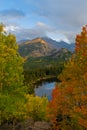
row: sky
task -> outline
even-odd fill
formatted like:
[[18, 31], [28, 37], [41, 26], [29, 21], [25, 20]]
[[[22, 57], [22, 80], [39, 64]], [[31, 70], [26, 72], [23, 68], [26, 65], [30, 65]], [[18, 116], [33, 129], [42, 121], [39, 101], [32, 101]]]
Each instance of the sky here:
[[46, 36], [51, 38], [57, 41], [62, 41], [62, 40], [68, 43], [76, 42], [75, 41], [76, 34], [80, 33], [81, 31], [82, 26], [87, 24], [87, 0], [0, 0], [0, 23], [3, 23], [5, 26], [5, 30], [8, 32], [10, 32], [16, 35], [17, 39], [17, 40], [28, 39], [32, 39], [38, 37], [44, 37]]

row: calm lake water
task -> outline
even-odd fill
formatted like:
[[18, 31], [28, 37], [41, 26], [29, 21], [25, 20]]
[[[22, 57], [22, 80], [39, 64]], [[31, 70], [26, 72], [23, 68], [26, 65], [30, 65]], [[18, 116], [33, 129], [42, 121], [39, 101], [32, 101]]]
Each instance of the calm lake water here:
[[36, 95], [42, 97], [43, 96], [47, 96], [47, 97], [49, 101], [52, 97], [51, 94], [52, 96], [52, 91], [54, 87], [55, 89], [55, 85], [58, 81], [59, 82], [56, 78], [54, 78], [50, 79], [42, 80], [36, 83], [35, 86], [35, 90], [34, 88], [35, 94]]

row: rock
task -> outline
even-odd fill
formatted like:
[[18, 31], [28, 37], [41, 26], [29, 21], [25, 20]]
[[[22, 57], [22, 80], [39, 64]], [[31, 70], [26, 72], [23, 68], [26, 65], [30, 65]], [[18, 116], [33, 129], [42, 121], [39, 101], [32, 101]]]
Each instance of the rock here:
[[[15, 130], [50, 130], [51, 124], [51, 123], [43, 121], [39, 121], [33, 122], [35, 121], [31, 118], [29, 119], [28, 119], [23, 122], [18, 122], [15, 126]], [[13, 128], [12, 124], [5, 123], [7, 124], [2, 124], [4, 125], [0, 126], [0, 130], [12, 130]]]
[[16, 130], [32, 130], [32, 128], [34, 125], [34, 120], [31, 118], [27, 119], [25, 122], [21, 123], [18, 123], [17, 127], [16, 125]]
[[37, 128], [35, 129], [33, 130], [49, 130], [51, 125], [50, 123], [43, 121], [38, 121], [34, 123], [34, 128]]
[[7, 125], [9, 124], [7, 123], [3, 124], [1, 127], [0, 125], [0, 130], [12, 130], [13, 127], [12, 124]]

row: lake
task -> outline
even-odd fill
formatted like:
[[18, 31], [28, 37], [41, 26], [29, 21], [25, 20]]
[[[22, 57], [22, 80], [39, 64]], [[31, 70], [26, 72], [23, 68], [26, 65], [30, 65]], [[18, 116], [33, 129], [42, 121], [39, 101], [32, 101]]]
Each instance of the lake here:
[[51, 100], [52, 96], [51, 97], [53, 88], [55, 88], [55, 85], [58, 81], [59, 83], [59, 80], [55, 78], [51, 78], [51, 79], [42, 80], [36, 83], [35, 86], [35, 90], [34, 88], [35, 94], [36, 95], [42, 97], [43, 96], [47, 96], [48, 100]]

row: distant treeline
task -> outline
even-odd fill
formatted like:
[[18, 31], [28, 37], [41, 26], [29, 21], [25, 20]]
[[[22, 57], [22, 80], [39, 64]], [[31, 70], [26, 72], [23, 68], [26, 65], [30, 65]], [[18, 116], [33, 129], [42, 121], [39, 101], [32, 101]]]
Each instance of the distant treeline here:
[[59, 73], [60, 74], [61, 73], [64, 66], [62, 62], [61, 64], [53, 64], [52, 66], [40, 68], [36, 68], [32, 69], [24, 70], [25, 83], [29, 84], [27, 83], [33, 83], [40, 79], [52, 77], [53, 75], [53, 77], [57, 77]]

